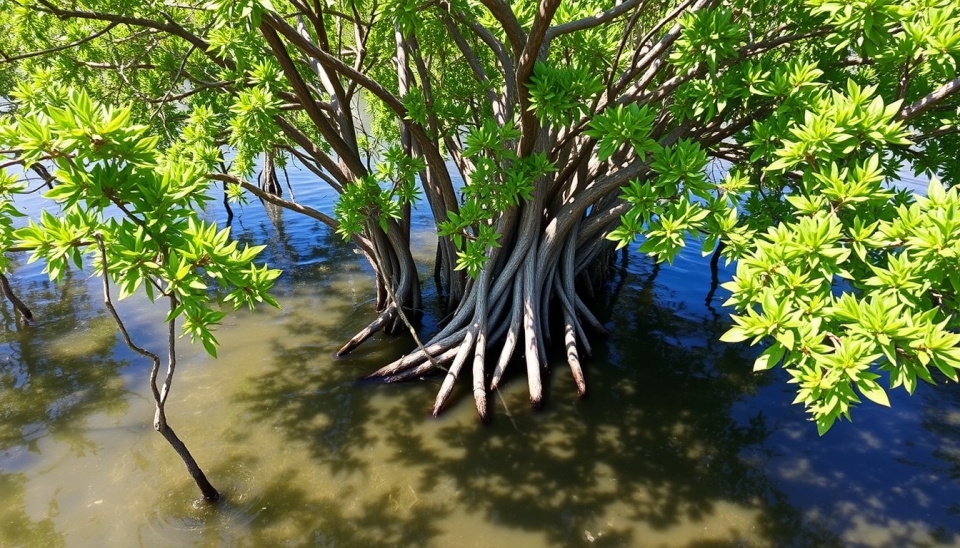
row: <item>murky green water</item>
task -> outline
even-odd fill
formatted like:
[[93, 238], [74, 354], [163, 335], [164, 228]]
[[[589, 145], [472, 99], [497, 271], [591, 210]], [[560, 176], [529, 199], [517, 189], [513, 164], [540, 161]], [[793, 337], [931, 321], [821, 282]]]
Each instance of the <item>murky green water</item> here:
[[[270, 262], [287, 269], [277, 292], [284, 309], [232, 314], [217, 334], [222, 344], [218, 361], [182, 342], [180, 364], [168, 407], [169, 421], [228, 500], [214, 507], [194, 502], [198, 494], [173, 451], [152, 428], [152, 407], [147, 388], [147, 362], [124, 348], [100, 302], [97, 282], [76, 271], [64, 286], [51, 286], [36, 265], [20, 265], [12, 280], [40, 320], [32, 326], [17, 324], [6, 302], [0, 312], [0, 546], [525, 546], [960, 546], [960, 390], [955, 386], [921, 387], [914, 398], [895, 395], [893, 411], [866, 406], [820, 439], [778, 374], [753, 376], [747, 351], [716, 342], [727, 317], [716, 301], [705, 303], [710, 273], [695, 251], [662, 271], [636, 256], [620, 262], [600, 308], [614, 335], [594, 342], [595, 356], [586, 369], [590, 397], [579, 401], [564, 362], [554, 360], [544, 411], [530, 412], [520, 366], [495, 401], [494, 422], [478, 423], [468, 391], [459, 386], [452, 407], [438, 419], [429, 418], [438, 380], [399, 385], [362, 384], [354, 380], [413, 347], [408, 340], [378, 337], [345, 359], [333, 359], [334, 350], [373, 316], [370, 273], [346, 244], [309, 220], [251, 204], [234, 221], [238, 235], [267, 243]], [[163, 312], [132, 298], [119, 308], [139, 342], [161, 349]], [[427, 231], [421, 237], [424, 264], [433, 258]]]

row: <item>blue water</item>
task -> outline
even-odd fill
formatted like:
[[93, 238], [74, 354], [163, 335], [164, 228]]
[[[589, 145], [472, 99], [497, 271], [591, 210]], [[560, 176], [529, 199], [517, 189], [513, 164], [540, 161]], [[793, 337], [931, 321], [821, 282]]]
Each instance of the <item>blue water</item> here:
[[[284, 310], [231, 316], [217, 333], [225, 345], [217, 362], [186, 346], [176, 387], [177, 428], [229, 500], [220, 508], [196, 508], [189, 500], [193, 493], [172, 453], [149, 428], [150, 410], [143, 380], [145, 365], [121, 345], [99, 302], [98, 282], [77, 271], [64, 287], [49, 284], [36, 265], [17, 264], [12, 280], [17, 290], [45, 318], [32, 327], [17, 324], [5, 302], [0, 355], [0, 546], [92, 545], [545, 546], [960, 546], [960, 388], [956, 384], [922, 385], [912, 398], [899, 389], [891, 392], [892, 410], [865, 403], [822, 438], [804, 415], [783, 372], [752, 373], [756, 349], [717, 341], [729, 324], [722, 288], [709, 300], [710, 268], [695, 242], [669, 267], [633, 253], [619, 256], [596, 307], [612, 336], [592, 339], [594, 358], [584, 364], [589, 396], [579, 401], [560, 352], [552, 357], [543, 411], [527, 410], [522, 366], [512, 365], [501, 397], [493, 394], [493, 422], [487, 426], [476, 421], [468, 387], [459, 385], [447, 412], [437, 420], [428, 415], [439, 379], [390, 386], [354, 382], [357, 377], [414, 348], [410, 339], [377, 336], [349, 358], [333, 359], [335, 348], [373, 317], [369, 266], [339, 236], [306, 217], [265, 207], [255, 200], [235, 209], [234, 236], [267, 246], [263, 258], [285, 271], [276, 288]], [[423, 206], [414, 224], [430, 330], [440, 314], [432, 279], [432, 231]], [[138, 337], [162, 335], [155, 310], [135, 298], [121, 307]], [[334, 196], [303, 173], [291, 172], [298, 201], [329, 212]], [[204, 214], [223, 223], [224, 208], [215, 200]], [[733, 268], [723, 267], [719, 281], [729, 280]]]

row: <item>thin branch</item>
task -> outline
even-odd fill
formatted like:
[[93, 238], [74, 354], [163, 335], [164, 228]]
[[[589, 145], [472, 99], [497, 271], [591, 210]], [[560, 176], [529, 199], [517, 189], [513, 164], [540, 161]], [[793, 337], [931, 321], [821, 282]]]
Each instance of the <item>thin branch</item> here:
[[824, 36], [832, 32], [831, 28], [824, 27], [810, 31], [786, 35], [776, 36], [747, 45], [741, 48], [738, 52], [738, 57], [743, 58], [747, 56], [765, 52], [783, 45], [809, 38]]
[[170, 87], [161, 100], [153, 114], [149, 118], [152, 120], [162, 109], [165, 104], [171, 99], [171, 95], [175, 86], [184, 72], [187, 62], [197, 47], [192, 44], [184, 56], [178, 68], [177, 72], [171, 80], [171, 84]]
[[505, 120], [511, 120], [513, 115], [513, 103], [511, 99], [516, 97], [517, 84], [515, 77], [514, 64], [505, 47], [490, 31], [472, 19], [464, 17], [458, 12], [454, 12], [454, 17], [461, 23], [465, 25], [482, 41], [486, 44], [498, 59], [504, 79], [504, 103], [506, 107]]
[[[183, 92], [179, 94], [171, 95], [172, 87], [163, 98], [148, 98], [144, 100], [151, 104], [163, 103], [171, 101], [179, 101], [206, 90], [216, 88], [224, 88], [234, 83], [223, 79], [222, 81], [209, 82], [192, 87], [189, 91]], [[298, 103], [293, 107], [298, 110], [303, 107]]]
[[[652, 63], [654, 56], [659, 57], [664, 50], [671, 45], [679, 37], [680, 25], [676, 24], [652, 48], [646, 49], [642, 46], [652, 38], [669, 23], [678, 17], [693, 4], [695, 0], [685, 0], [653, 26], [638, 42], [631, 65], [617, 81], [610, 92], [618, 93], [627, 86], [630, 80], [642, 71], [646, 65]], [[692, 7], [695, 10], [706, 6], [706, 2], [700, 2]], [[645, 62], [639, 61], [643, 54]]]
[[329, 175], [320, 168], [314, 160], [296, 148], [286, 145], [280, 145], [279, 147], [300, 161], [303, 166], [339, 193], [343, 193], [343, 187], [329, 176]]
[[171, 292], [168, 296], [170, 303], [170, 320], [168, 323], [168, 369], [160, 393], [160, 399], [157, 403], [157, 420], [161, 420], [161, 424], [165, 424], [165, 419], [164, 406], [172, 385], [172, 382], [176, 367], [176, 351], [175, 347], [176, 341], [175, 313], [178, 303], [175, 294]]
[[160, 392], [157, 388], [156, 381], [160, 366], [160, 359], [158, 355], [136, 345], [132, 340], [124, 324], [114, 306], [110, 295], [109, 284], [108, 264], [106, 252], [102, 234], [98, 232], [94, 234], [101, 257], [102, 284], [104, 299], [104, 303], [114, 320], [126, 345], [132, 350], [145, 357], [151, 360], [153, 364], [150, 377], [150, 385], [154, 398], [155, 402], [159, 403], [161, 400]]
[[100, 37], [108, 32], [119, 24], [119, 22], [110, 22], [104, 29], [86, 37], [68, 44], [61, 45], [43, 50], [30, 52], [10, 57], [4, 54], [4, 59], [0, 64], [8, 63], [40, 56], [76, 47]]
[[352, 181], [345, 172], [341, 169], [339, 164], [335, 161], [315, 143], [310, 137], [305, 134], [291, 122], [282, 116], [277, 116], [276, 120], [279, 126], [293, 142], [307, 153], [313, 158], [315, 162], [328, 172], [338, 183], [330, 185], [339, 193], [343, 193], [343, 187]]
[[547, 30], [545, 39], [545, 43], [548, 43], [558, 36], [589, 29], [602, 25], [619, 17], [627, 13], [634, 8], [639, 12], [649, 0], [627, 0], [622, 3], [612, 8], [598, 14], [558, 25]]
[[144, 18], [127, 16], [107, 12], [87, 11], [60, 8], [54, 5], [48, 0], [38, 0], [34, 7], [39, 11], [48, 12], [60, 18], [73, 18], [105, 21], [137, 27], [156, 29], [181, 38], [195, 46], [199, 50], [205, 52], [210, 59], [218, 65], [229, 70], [235, 70], [235, 64], [229, 59], [217, 56], [212, 53], [208, 43], [203, 39], [187, 30], [173, 20], [168, 18], [166, 23]]
[[498, 118], [498, 122], [502, 125], [506, 123], [506, 113], [503, 105], [492, 85], [489, 77], [483, 68], [473, 49], [468, 44], [456, 25], [446, 12], [441, 10], [440, 16], [443, 23], [452, 38], [463, 56], [470, 66], [478, 82], [483, 85], [486, 90], [487, 95], [493, 107], [494, 114]]

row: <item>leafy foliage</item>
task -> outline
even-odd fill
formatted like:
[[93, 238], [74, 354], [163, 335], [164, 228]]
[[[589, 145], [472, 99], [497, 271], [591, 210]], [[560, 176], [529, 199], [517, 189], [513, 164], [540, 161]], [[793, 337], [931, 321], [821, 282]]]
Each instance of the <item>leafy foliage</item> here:
[[[37, 162], [52, 164], [54, 185], [44, 196], [59, 205], [62, 213], [56, 216], [45, 209], [25, 227], [11, 231], [7, 215], [1, 225], [4, 248], [17, 247], [31, 251], [30, 262], [42, 260], [51, 280], [60, 280], [72, 264], [81, 269], [88, 262], [96, 272], [106, 268], [123, 299], [142, 288], [151, 301], [160, 296], [173, 297], [178, 305], [165, 320], [169, 322], [182, 318], [182, 332], [199, 341], [210, 354], [215, 356], [217, 342], [212, 330], [224, 316], [211, 297], [220, 294], [224, 303], [237, 307], [264, 302], [277, 306], [269, 291], [280, 272], [253, 263], [262, 247], [240, 246], [230, 239], [229, 227], [221, 230], [198, 217], [209, 197], [204, 157], [209, 160], [209, 150], [191, 148], [187, 142], [178, 143], [173, 154], [164, 154], [157, 146], [159, 139], [148, 134], [148, 127], [132, 123], [130, 108], [116, 109], [96, 103], [83, 91], [57, 91], [58, 101], [43, 104], [24, 87], [26, 94], [15, 96], [22, 108], [0, 126], [0, 144], [17, 152], [25, 167]], [[94, 239], [104, 239], [108, 262], [104, 266]], [[2, 206], [8, 214], [15, 211], [6, 200]], [[21, 189], [8, 182], [5, 191]], [[4, 174], [4, 180], [13, 181], [12, 176]], [[195, 121], [205, 119], [201, 112]]]
[[[54, 278], [90, 252], [90, 234], [109, 235], [111, 272], [125, 294], [140, 289], [178, 296], [187, 331], [206, 341], [219, 316], [204, 300], [215, 290], [235, 305], [265, 300], [275, 272], [252, 264], [257, 248], [238, 249], [224, 232], [199, 221], [209, 172], [227, 171], [221, 146], [233, 148], [232, 175], [248, 177], [262, 152], [276, 152], [279, 164], [296, 157], [341, 195], [327, 224], [362, 243], [383, 230], [394, 248], [411, 204], [423, 193], [431, 207], [447, 266], [478, 277], [500, 245], [516, 256], [519, 226], [537, 226], [536, 260], [556, 261], [564, 248], [577, 255], [572, 267], [536, 263], [537, 290], [529, 280], [522, 286], [543, 305], [575, 283], [555, 283], [552, 273], [583, 272], [597, 248], [622, 247], [641, 238], [640, 251], [669, 262], [691, 241], [737, 265], [728, 302], [735, 312], [726, 340], [761, 345], [755, 369], [785, 368], [798, 388], [797, 396], [823, 433], [864, 398], [886, 405], [886, 386], [914, 390], [918, 380], [958, 377], [958, 182], [960, 9], [952, 0], [821, 0], [692, 2], [439, 2], [332, 0], [308, 4], [253, 0], [133, 6], [125, 2], [13, 3], [1, 1], [0, 50], [8, 60], [0, 71], [0, 95], [17, 99], [17, 119], [3, 127], [2, 142], [21, 162], [52, 164], [58, 184], [48, 196], [62, 204], [64, 216], [44, 215], [19, 232], [12, 229], [14, 177], [0, 179], [0, 244], [31, 247]], [[898, 180], [911, 169], [931, 182], [926, 193], [897, 188]], [[592, 229], [590, 244], [576, 239], [576, 224]], [[450, 184], [452, 168], [466, 181], [460, 189]], [[110, 110], [89, 99], [131, 106]], [[577, 322], [579, 303], [564, 294]], [[8, 51], [48, 50], [18, 58]], [[524, 330], [537, 323], [524, 309]]]

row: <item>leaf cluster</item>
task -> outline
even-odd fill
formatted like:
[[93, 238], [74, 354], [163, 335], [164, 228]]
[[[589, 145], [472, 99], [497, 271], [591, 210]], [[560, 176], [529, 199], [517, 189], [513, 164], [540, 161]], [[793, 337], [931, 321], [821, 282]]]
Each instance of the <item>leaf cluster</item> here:
[[[207, 199], [209, 151], [198, 156], [182, 153], [192, 148], [183, 142], [170, 153], [157, 148], [158, 137], [149, 135], [147, 127], [131, 123], [129, 108], [111, 108], [92, 100], [84, 91], [63, 91], [64, 101], [40, 107], [23, 108], [0, 125], [0, 144], [17, 152], [17, 160], [26, 166], [39, 161], [51, 166], [55, 184], [44, 196], [60, 206], [60, 216], [43, 209], [39, 219], [31, 219], [26, 227], [13, 231], [5, 242], [32, 251], [30, 262], [42, 260], [52, 281], [60, 279], [72, 262], [78, 269], [90, 265], [96, 273], [106, 270], [123, 298], [142, 288], [150, 300], [166, 296], [178, 304], [165, 320], [170, 323], [182, 317], [183, 332], [200, 341], [211, 355], [215, 355], [217, 341], [211, 331], [225, 315], [216, 306], [215, 295], [222, 295], [222, 301], [235, 307], [263, 302], [278, 305], [268, 292], [281, 272], [253, 263], [263, 246], [241, 246], [230, 238], [230, 231], [199, 219]], [[102, 239], [106, 253], [105, 265], [95, 240]], [[205, 113], [199, 112], [196, 121], [202, 122]]]
[[464, 199], [458, 213], [448, 211], [448, 219], [438, 223], [438, 235], [451, 237], [455, 245], [459, 248], [456, 270], [466, 270], [469, 275], [475, 278], [487, 262], [489, 248], [499, 247], [500, 234], [494, 229], [494, 221], [500, 213], [518, 205], [520, 201], [532, 199], [536, 182], [556, 169], [543, 151], [519, 159], [512, 145], [519, 136], [519, 131], [513, 126], [500, 126], [492, 118], [488, 118], [483, 125], [472, 129], [465, 138], [464, 156], [470, 159], [474, 167], [467, 184], [463, 187]]

